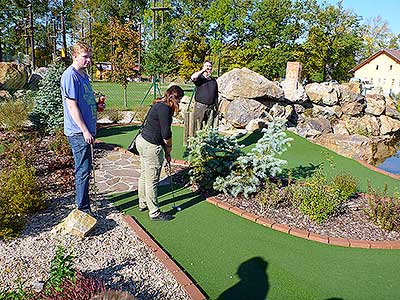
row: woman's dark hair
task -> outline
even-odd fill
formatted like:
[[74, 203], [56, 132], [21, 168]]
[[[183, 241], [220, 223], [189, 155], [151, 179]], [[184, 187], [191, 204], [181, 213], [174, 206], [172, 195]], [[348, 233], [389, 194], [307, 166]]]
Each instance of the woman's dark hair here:
[[173, 112], [173, 116], [177, 114], [179, 110], [179, 105], [178, 103], [180, 99], [184, 96], [184, 92], [182, 88], [176, 85], [172, 85], [174, 86], [169, 87], [165, 93], [163, 98], [159, 98], [155, 99], [153, 103], [165, 101], [164, 102], [171, 108]]

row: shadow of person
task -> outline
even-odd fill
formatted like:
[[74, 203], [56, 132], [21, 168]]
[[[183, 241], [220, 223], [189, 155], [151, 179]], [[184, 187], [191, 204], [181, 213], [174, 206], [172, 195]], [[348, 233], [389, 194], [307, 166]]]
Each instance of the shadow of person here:
[[237, 273], [240, 279], [240, 281], [236, 284], [222, 293], [216, 300], [265, 300], [269, 289], [269, 285], [267, 273], [266, 271], [268, 264], [263, 258], [259, 257], [254, 257], [242, 263], [239, 267]]

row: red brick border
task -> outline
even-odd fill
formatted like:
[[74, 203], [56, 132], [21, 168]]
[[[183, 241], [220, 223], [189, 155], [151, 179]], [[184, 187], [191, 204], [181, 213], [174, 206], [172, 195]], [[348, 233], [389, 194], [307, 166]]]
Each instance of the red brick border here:
[[206, 201], [216, 206], [221, 208], [266, 227], [301, 238], [332, 245], [345, 247], [373, 249], [400, 249], [400, 241], [380, 241], [358, 240], [332, 237], [325, 235], [318, 234], [313, 232], [291, 227], [285, 224], [278, 223], [274, 220], [260, 217], [233, 206], [223, 201], [217, 199], [213, 197], [208, 197]]
[[207, 299], [196, 285], [192, 281], [183, 271], [168, 255], [147, 233], [131, 216], [124, 215], [123, 219], [134, 233], [152, 250], [155, 255], [166, 267], [172, 274], [175, 278], [192, 300], [205, 300]]

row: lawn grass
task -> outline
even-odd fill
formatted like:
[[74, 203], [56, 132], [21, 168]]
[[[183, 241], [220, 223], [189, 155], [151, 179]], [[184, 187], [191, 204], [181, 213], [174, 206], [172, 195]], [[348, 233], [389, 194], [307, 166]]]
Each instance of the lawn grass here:
[[[104, 94], [106, 97], [106, 107], [111, 108], [123, 110], [134, 110], [134, 107], [141, 104], [146, 105], [150, 105], [154, 99], [153, 94], [153, 88], [151, 82], [129, 82], [127, 88], [127, 107], [124, 107], [124, 95], [123, 88], [118, 84], [112, 82], [98, 81], [93, 81], [92, 86], [94, 91]], [[193, 85], [187, 84], [179, 84], [184, 89], [186, 94], [190, 97], [193, 89]], [[159, 92], [157, 92], [157, 97], [161, 96], [165, 91], [170, 84], [159, 84]], [[145, 97], [148, 92], [148, 95], [145, 99]]]

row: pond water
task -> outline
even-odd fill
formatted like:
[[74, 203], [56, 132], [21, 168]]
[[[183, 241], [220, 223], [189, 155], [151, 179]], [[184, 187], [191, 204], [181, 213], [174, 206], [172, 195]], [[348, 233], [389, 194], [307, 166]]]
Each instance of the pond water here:
[[388, 158], [381, 164], [377, 166], [379, 168], [393, 174], [400, 174], [400, 149], [396, 154]]

